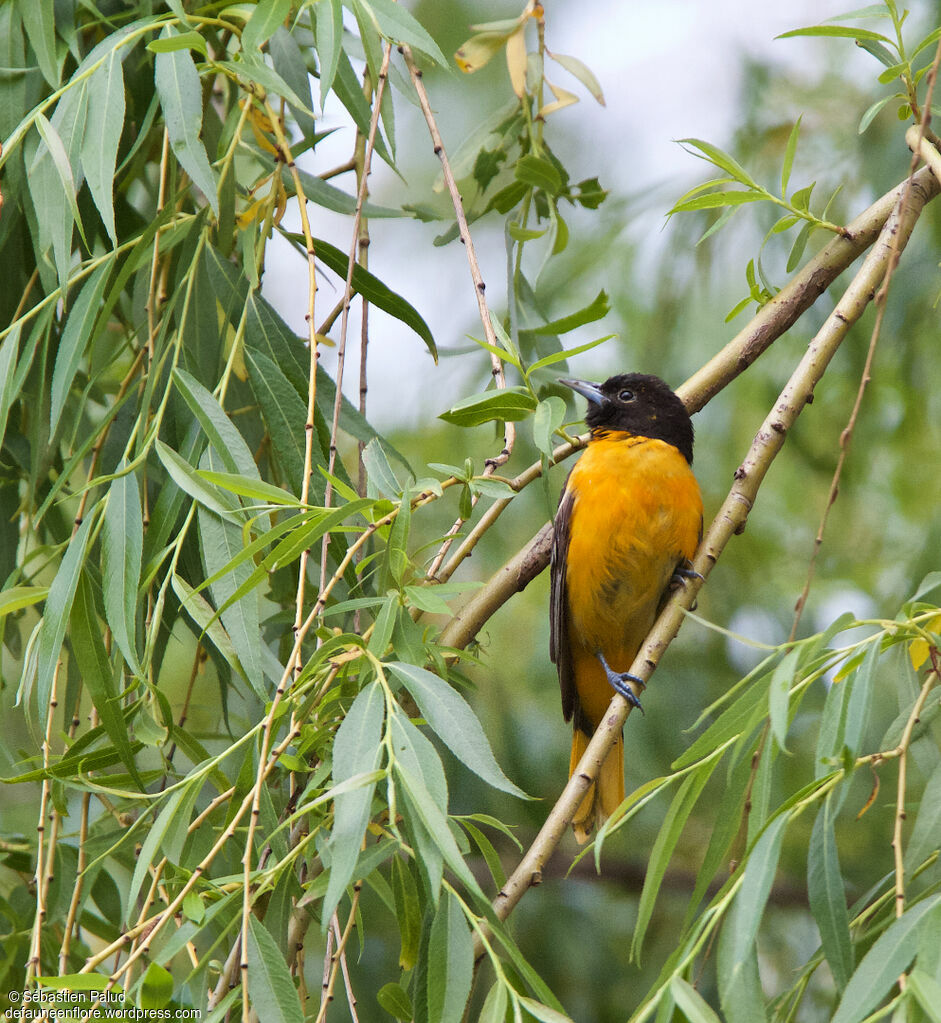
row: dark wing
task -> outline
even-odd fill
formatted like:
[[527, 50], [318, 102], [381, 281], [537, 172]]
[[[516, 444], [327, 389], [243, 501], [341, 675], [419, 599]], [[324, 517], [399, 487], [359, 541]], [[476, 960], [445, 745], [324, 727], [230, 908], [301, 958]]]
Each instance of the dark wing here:
[[577, 705], [577, 695], [568, 634], [568, 612], [566, 574], [566, 566], [569, 541], [569, 532], [574, 496], [566, 487], [562, 495], [554, 522], [553, 540], [550, 564], [550, 658], [557, 666], [561, 691], [563, 715], [566, 722], [572, 717]]

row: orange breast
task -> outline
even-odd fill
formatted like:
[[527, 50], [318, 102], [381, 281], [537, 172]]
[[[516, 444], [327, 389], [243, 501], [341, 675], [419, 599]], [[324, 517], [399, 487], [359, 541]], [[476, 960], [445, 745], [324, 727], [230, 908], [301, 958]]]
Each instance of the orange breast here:
[[614, 671], [627, 672], [656, 615], [663, 594], [678, 562], [694, 554], [701, 531], [702, 501], [698, 485], [686, 458], [666, 442], [620, 434], [591, 442], [569, 476], [568, 489], [576, 494], [571, 514], [566, 573], [569, 619], [569, 635], [579, 700], [586, 716], [596, 725], [611, 699], [612, 691], [595, 655], [601, 651]]

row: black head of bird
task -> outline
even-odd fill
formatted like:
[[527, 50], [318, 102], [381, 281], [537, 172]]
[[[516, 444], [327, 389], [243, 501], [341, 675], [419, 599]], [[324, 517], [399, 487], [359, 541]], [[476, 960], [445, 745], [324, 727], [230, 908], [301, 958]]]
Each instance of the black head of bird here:
[[613, 375], [601, 384], [575, 379], [560, 379], [561, 382], [589, 400], [585, 421], [594, 437], [618, 432], [661, 440], [677, 448], [691, 465], [693, 454], [693, 427], [688, 413], [681, 399], [659, 377], [638, 373]]

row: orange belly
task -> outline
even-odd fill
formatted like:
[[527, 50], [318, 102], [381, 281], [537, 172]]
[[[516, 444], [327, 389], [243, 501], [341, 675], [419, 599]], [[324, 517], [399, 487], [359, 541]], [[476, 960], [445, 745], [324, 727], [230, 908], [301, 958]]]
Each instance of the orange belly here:
[[698, 484], [687, 461], [676, 448], [659, 440], [614, 435], [591, 442], [572, 471], [567, 485], [576, 495], [571, 515], [566, 565], [569, 639], [581, 716], [594, 730], [610, 702], [613, 691], [596, 656], [600, 651], [614, 671], [627, 672], [656, 616], [663, 595], [679, 561], [693, 556], [701, 533], [702, 502]]

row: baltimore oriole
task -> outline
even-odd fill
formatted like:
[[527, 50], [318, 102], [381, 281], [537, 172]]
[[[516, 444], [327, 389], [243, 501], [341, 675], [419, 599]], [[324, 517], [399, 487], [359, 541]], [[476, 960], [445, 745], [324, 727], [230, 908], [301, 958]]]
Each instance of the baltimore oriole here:
[[[681, 399], [656, 376], [632, 373], [613, 376], [601, 384], [569, 379], [559, 381], [589, 399], [586, 421], [592, 439], [568, 476], [555, 519], [551, 560], [550, 659], [557, 665], [565, 720], [573, 719], [570, 777], [611, 701], [612, 687], [637, 708], [641, 704], [628, 682], [641, 682], [628, 672], [671, 586], [692, 573], [690, 563], [702, 533], [702, 498], [692, 469], [693, 427]], [[601, 767], [596, 783], [587, 792], [572, 822], [578, 842], [585, 842], [594, 824], [608, 819], [624, 797], [623, 734]]]

